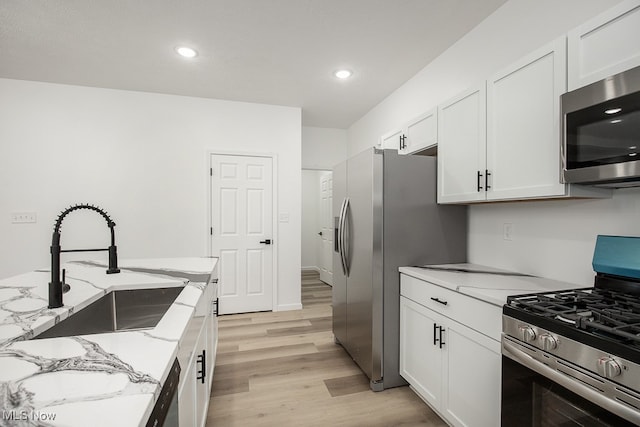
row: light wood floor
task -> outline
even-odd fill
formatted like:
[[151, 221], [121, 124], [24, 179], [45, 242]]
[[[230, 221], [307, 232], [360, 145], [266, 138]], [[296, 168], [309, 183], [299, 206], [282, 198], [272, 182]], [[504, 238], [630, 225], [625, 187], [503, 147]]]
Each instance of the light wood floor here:
[[243, 314], [222, 316], [219, 320], [219, 345], [207, 422], [207, 426], [440, 426], [446, 426], [407, 386], [373, 393], [369, 388], [368, 379], [340, 346], [335, 344], [331, 330], [331, 288], [319, 280], [317, 275], [302, 275], [302, 310]]

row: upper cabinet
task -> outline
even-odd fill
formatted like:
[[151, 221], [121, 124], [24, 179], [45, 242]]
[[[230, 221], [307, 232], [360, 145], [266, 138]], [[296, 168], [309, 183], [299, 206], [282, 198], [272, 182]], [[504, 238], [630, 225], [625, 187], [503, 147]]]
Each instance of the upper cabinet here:
[[564, 36], [534, 52], [486, 80], [486, 103], [484, 84], [441, 105], [439, 110], [438, 203], [460, 203], [567, 197], [606, 197], [611, 193], [607, 190], [571, 186], [561, 183], [560, 148], [560, 95], [566, 91], [566, 44]]
[[627, 0], [573, 30], [568, 33], [568, 90], [573, 90], [634, 67], [640, 65], [640, 0]]
[[487, 83], [487, 145], [486, 158], [488, 179], [484, 189], [488, 200], [558, 196], [565, 196], [565, 184], [560, 184], [560, 95], [566, 91], [566, 60], [565, 39], [561, 38], [538, 50], [493, 76]]
[[469, 202], [485, 200], [486, 142], [486, 98], [485, 83], [465, 92], [443, 104], [439, 107], [438, 116], [439, 141], [437, 162], [438, 166], [438, 203], [463, 202]]
[[434, 148], [437, 144], [437, 108], [430, 111], [419, 116], [408, 122], [400, 129], [396, 129], [385, 134], [381, 137], [380, 144], [381, 148], [386, 149], [396, 149], [399, 154], [412, 154]]
[[391, 149], [400, 150], [402, 143], [403, 129], [395, 129], [381, 136], [380, 141], [380, 149]]
[[417, 117], [410, 121], [404, 126], [399, 152], [401, 154], [412, 154], [432, 147], [437, 144], [437, 108], [430, 111]]

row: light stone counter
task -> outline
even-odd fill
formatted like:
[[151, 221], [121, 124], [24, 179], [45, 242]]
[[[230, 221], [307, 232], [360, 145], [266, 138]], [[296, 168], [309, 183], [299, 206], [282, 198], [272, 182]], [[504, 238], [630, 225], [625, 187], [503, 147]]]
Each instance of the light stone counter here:
[[399, 272], [481, 300], [491, 304], [501, 306], [505, 304], [508, 296], [514, 295], [589, 287], [589, 283], [582, 286], [575, 284], [522, 274], [480, 265], [463, 263], [464, 264], [449, 264], [426, 266], [432, 268], [408, 267], [400, 267]]
[[[217, 258], [168, 258], [143, 260], [123, 260], [119, 263], [122, 273], [105, 275], [106, 266], [93, 262], [73, 262], [65, 264], [67, 282], [72, 289], [63, 296], [64, 307], [47, 309], [50, 271], [37, 271], [0, 280], [0, 407], [0, 425], [138, 426], [146, 423], [172, 364], [178, 353], [179, 343], [217, 264]], [[182, 291], [155, 328], [71, 337], [29, 340], [113, 290], [158, 288], [184, 286]]]

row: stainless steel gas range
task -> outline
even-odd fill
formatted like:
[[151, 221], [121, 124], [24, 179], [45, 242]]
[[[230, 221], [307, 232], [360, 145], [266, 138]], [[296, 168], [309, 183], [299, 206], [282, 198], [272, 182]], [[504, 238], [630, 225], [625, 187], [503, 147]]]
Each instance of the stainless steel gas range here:
[[574, 290], [513, 296], [508, 298], [503, 310], [502, 359], [502, 426], [615, 426], [640, 425], [640, 237], [598, 236], [593, 263], [596, 274], [594, 287]]

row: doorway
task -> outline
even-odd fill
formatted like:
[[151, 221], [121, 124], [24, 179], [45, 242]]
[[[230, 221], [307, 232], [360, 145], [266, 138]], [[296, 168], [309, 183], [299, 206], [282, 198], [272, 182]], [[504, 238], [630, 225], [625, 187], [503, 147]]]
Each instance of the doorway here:
[[333, 239], [333, 227], [331, 223], [332, 197], [332, 172], [328, 170], [312, 170], [302, 169], [302, 271], [314, 271], [318, 272], [322, 281], [331, 285], [333, 277], [332, 259]]
[[273, 286], [275, 250], [273, 200], [273, 183], [274, 171], [273, 158], [269, 156], [261, 156], [210, 154], [211, 174], [211, 254], [220, 259], [220, 290], [219, 313], [226, 314], [273, 310], [274, 291]]

